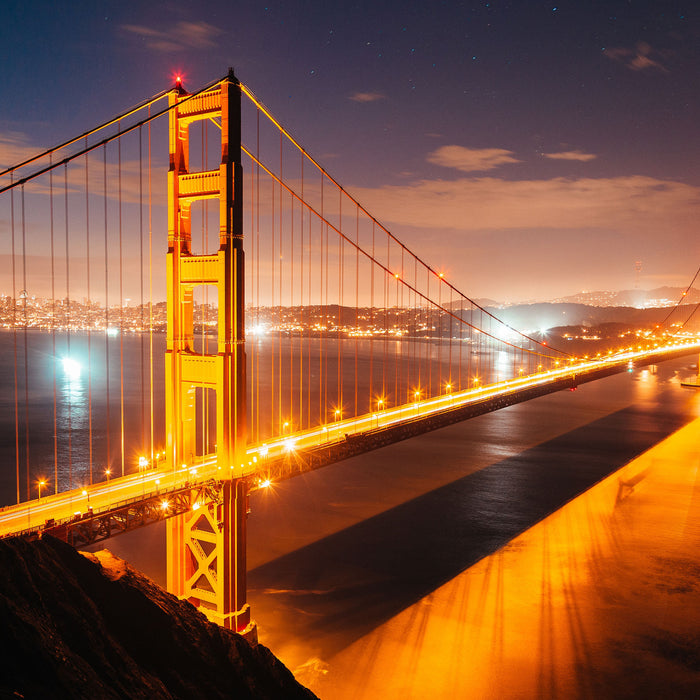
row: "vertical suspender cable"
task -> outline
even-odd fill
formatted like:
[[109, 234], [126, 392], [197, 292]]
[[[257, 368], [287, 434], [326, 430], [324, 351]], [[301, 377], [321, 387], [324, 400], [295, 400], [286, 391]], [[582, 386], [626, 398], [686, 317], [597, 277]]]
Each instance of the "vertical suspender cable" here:
[[[282, 215], [283, 205], [282, 200], [283, 194], [283, 190], [281, 182], [282, 178], [282, 134], [280, 131], [280, 160], [279, 207], [279, 225], [278, 229], [279, 243], [278, 270], [278, 322], [278, 376], [279, 380], [278, 389], [278, 409], [281, 420], [284, 420], [282, 409], [283, 377], [282, 366], [282, 302], [283, 276], [282, 268], [283, 248]], [[292, 423], [291, 416], [289, 416], [289, 421], [284, 421], [289, 423], [289, 430], [292, 431]]]
[[[91, 276], [90, 243], [89, 200], [89, 167], [88, 160], [89, 156], [87, 152], [85, 155], [85, 184], [86, 240], [87, 302], [88, 309], [87, 313], [88, 319], [87, 340], [88, 338], [88, 419], [89, 458], [88, 462], [90, 473], [92, 472], [93, 456], [93, 424], [92, 401], [92, 374], [91, 329], [93, 326], [93, 315], [91, 295]], [[86, 148], [87, 146], [87, 136], [86, 138]]]
[[[257, 240], [255, 209], [256, 205], [255, 180], [255, 163], [251, 161], [250, 172], [250, 253], [247, 259], [249, 272], [246, 276], [246, 282], [248, 286], [248, 304], [257, 307], [258, 301], [255, 291], [256, 275], [252, 274], [257, 262], [256, 244]], [[257, 365], [257, 343], [248, 349], [247, 355], [250, 365], [249, 380], [248, 384], [249, 390], [247, 408], [249, 418], [248, 427], [248, 441], [254, 443], [258, 442], [256, 426], [257, 399], [256, 394], [257, 381], [256, 377]], [[249, 321], [252, 316], [252, 308], [248, 315]]]
[[[70, 286], [70, 257], [69, 232], [68, 191], [67, 162], [64, 166], [64, 202], [65, 224], [66, 294], [67, 342], [67, 351], [68, 357], [70, 357], [71, 343], [71, 328], [72, 324], [71, 313]], [[69, 388], [68, 393], [68, 438], [69, 488], [72, 488], [72, 393]]]
[[[312, 383], [312, 359], [311, 336], [310, 321], [307, 333], [308, 338], [307, 345], [307, 404], [307, 425], [311, 427], [312, 405], [312, 399], [311, 395]], [[308, 223], [308, 238], [307, 247], [308, 251], [307, 278], [308, 276], [307, 285], [308, 303], [311, 310], [312, 308], [312, 296], [313, 292], [312, 287], [312, 242], [313, 231], [312, 233], [313, 218], [309, 210]], [[313, 311], [310, 310], [309, 320], [313, 318]]]
[[[149, 286], [149, 386], [150, 408], [150, 432], [148, 450], [148, 454], [152, 463], [154, 450], [154, 370], [153, 323], [153, 261], [152, 238], [152, 146], [151, 123], [149, 120], [148, 127], [148, 235], [149, 257], [148, 264]], [[149, 104], [148, 111], [150, 117], [151, 108]]]
[[[343, 239], [338, 237], [338, 307], [336, 323], [337, 363], [337, 385], [336, 392], [338, 405], [336, 409], [340, 411], [339, 417], [342, 417], [343, 403], [342, 351], [342, 327], [343, 297], [344, 287], [343, 272], [344, 246]], [[342, 232], [342, 191], [339, 189], [339, 222], [338, 229]]]
[[[202, 446], [203, 454], [208, 454], [210, 449], [209, 432], [210, 424], [209, 400], [211, 392], [203, 387], [202, 390], [203, 412], [203, 439]], [[209, 304], [210, 300], [209, 291], [209, 285], [204, 285], [204, 305], [202, 317], [203, 340], [202, 345], [204, 354], [209, 355], [209, 337], [207, 331], [209, 327]], [[203, 241], [203, 254], [209, 254], [208, 218], [209, 200], [206, 198], [203, 202], [203, 216], [204, 220]], [[203, 122], [203, 169], [208, 172], [208, 122]]]
[[369, 349], [370, 353], [369, 364], [370, 369], [369, 374], [369, 411], [374, 410], [373, 405], [375, 403], [374, 390], [374, 305], [374, 288], [375, 266], [373, 261], [375, 258], [375, 222], [372, 220], [372, 260], [370, 263], [370, 313], [369, 324], [370, 332]]
[[[399, 358], [399, 375], [397, 379], [397, 384], [400, 388], [405, 373], [406, 381], [409, 375], [407, 363], [408, 357], [406, 345], [401, 339], [404, 335], [405, 325], [404, 286], [403, 282], [406, 276], [404, 254], [405, 250], [402, 246], [401, 251], [401, 284], [396, 286], [400, 288], [400, 301], [399, 298], [399, 291], [397, 287], [397, 327], [400, 332], [397, 338], [397, 347], [400, 353]], [[403, 369], [406, 364], [406, 370]], [[402, 397], [401, 403], [404, 402]]]
[[275, 358], [276, 336], [273, 325], [274, 313], [274, 250], [275, 246], [274, 225], [274, 189], [272, 185], [269, 194], [270, 198], [269, 215], [265, 235], [268, 243], [266, 247], [270, 253], [269, 262], [269, 296], [267, 317], [269, 324], [269, 345], [267, 349], [269, 366], [269, 396], [265, 400], [265, 404], [269, 399], [269, 408], [267, 412], [269, 420], [270, 435], [274, 435], [277, 424], [275, 420], [275, 390], [274, 386], [275, 380]]
[[[125, 469], [125, 417], [124, 394], [124, 303], [123, 280], [123, 241], [122, 218], [122, 171], [121, 148], [121, 137], [118, 141], [118, 199], [119, 203], [118, 216], [119, 268], [119, 290], [120, 328], [119, 332], [120, 336], [120, 460], [121, 472], [123, 473]], [[111, 469], [108, 463], [107, 469]]]
[[[207, 412], [208, 402], [208, 392], [204, 382], [204, 375], [200, 387], [201, 413], [201, 447], [203, 455], [207, 453], [208, 437], [207, 433], [208, 427]], [[208, 286], [204, 285], [200, 306], [200, 319], [201, 327], [200, 332], [201, 356], [207, 355], [208, 345], [206, 334], [206, 304], [208, 300]], [[208, 245], [206, 233], [207, 200], [203, 200], [201, 211], [201, 254], [208, 254]], [[207, 127], [206, 121], [201, 127], [201, 170], [206, 172], [206, 153], [205, 134]], [[192, 316], [196, 323], [196, 315]]]
[[[260, 292], [260, 175], [259, 154], [260, 142], [259, 123], [260, 111], [256, 108], [256, 137], [257, 161], [255, 165], [256, 183], [255, 181], [256, 203], [255, 245], [256, 251], [255, 257], [256, 273], [256, 327], [260, 330], [260, 307], [261, 303]], [[260, 441], [260, 342], [257, 340], [255, 352], [257, 358], [255, 380], [255, 401], [256, 411], [255, 415], [256, 437], [256, 441]]]
[[438, 303], [437, 316], [438, 320], [437, 329], [437, 341], [438, 345], [437, 352], [437, 368], [438, 372], [437, 387], [437, 392], [438, 396], [442, 391], [442, 323], [443, 319], [442, 304], [442, 286], [440, 278], [437, 279], [438, 293]]
[[[426, 314], [428, 318], [428, 340], [427, 345], [428, 371], [428, 386], [425, 392], [425, 398], [427, 399], [431, 397], [433, 393], [433, 350], [435, 346], [434, 320], [433, 307], [432, 302], [428, 302], [426, 310]], [[427, 285], [426, 295], [429, 299], [433, 299], [430, 295], [430, 268], [424, 265], [426, 273], [425, 277]]]
[[[289, 306], [292, 313], [294, 308], [294, 200], [291, 193], [289, 197], [290, 207], [290, 253], [288, 266], [290, 271], [290, 291]], [[294, 349], [295, 345], [294, 330], [292, 327], [289, 334], [289, 352], [290, 356], [289, 369], [289, 404], [290, 418], [294, 413], [294, 388], [295, 384], [294, 379]], [[297, 429], [301, 429], [301, 414], [298, 418]]]
[[[277, 415], [275, 420], [276, 410], [276, 385], [275, 363], [276, 341], [277, 334], [271, 328], [271, 346], [270, 351], [271, 373], [270, 377], [271, 397], [270, 411], [271, 429], [271, 436], [276, 434], [276, 428], [281, 429], [282, 425], [281, 416]], [[275, 182], [271, 179], [271, 205], [270, 228], [271, 255], [270, 262], [271, 297], [270, 306], [270, 313], [271, 321], [274, 317], [275, 303], [275, 190]]]
[[403, 249], [401, 249], [401, 263], [395, 285], [394, 326], [394, 337], [393, 341], [394, 351], [395, 377], [395, 384], [394, 391], [396, 404], [402, 403], [399, 391], [399, 385], [400, 371], [402, 362], [401, 353], [401, 345], [399, 340], [400, 336], [398, 333], [400, 329], [399, 324], [401, 320], [399, 312], [399, 289], [403, 283]]
[[328, 222], [324, 219], [321, 229], [323, 237], [323, 248], [325, 252], [325, 259], [323, 263], [323, 268], [325, 272], [324, 289], [323, 318], [324, 316], [323, 345], [323, 400], [321, 407], [324, 422], [326, 422], [328, 415], [328, 300], [328, 294], [330, 287], [330, 270], [328, 266], [329, 257], [328, 253], [328, 249], [330, 245], [328, 238]]
[[[385, 271], [382, 275], [383, 285], [383, 332], [382, 341], [383, 350], [382, 373], [382, 396], [385, 397], [385, 405], [389, 405], [387, 398], [387, 387], [386, 383], [387, 367], [387, 348], [388, 344], [387, 335], [387, 327], [388, 321], [387, 317], [388, 311], [387, 307], [388, 303], [387, 299], [389, 280], [389, 273]], [[391, 270], [390, 263], [390, 253], [389, 242], [390, 240], [387, 236], [387, 251], [386, 266], [389, 271]]]
[[359, 207], [356, 206], [356, 246], [355, 293], [355, 330], [354, 353], [354, 416], [359, 415], [358, 396], [358, 346], [360, 334], [359, 311]]
[[[109, 275], [108, 252], [108, 221], [107, 198], [107, 168], [106, 143], [103, 148], [103, 181], [104, 213], [104, 271], [105, 293], [105, 368], [106, 390], [106, 460], [107, 468], [110, 467], [112, 458], [110, 446], [111, 423], [110, 404], [110, 374], [109, 337]], [[91, 463], [90, 474], [90, 482], [92, 485], [93, 479], [93, 471]]]
[[[288, 267], [290, 271], [290, 297], [288, 302], [291, 314], [294, 309], [294, 209], [294, 200], [292, 194], [289, 195], [290, 211], [290, 251]], [[291, 328], [289, 334], [289, 353], [290, 357], [289, 366], [289, 407], [290, 417], [294, 415], [294, 389], [295, 385], [294, 378], [294, 354], [295, 340], [294, 336], [295, 330]], [[297, 429], [301, 429], [301, 414], [297, 419]]]
[[29, 383], [28, 360], [28, 320], [27, 305], [28, 297], [26, 271], [26, 225], [25, 202], [25, 188], [22, 184], [21, 192], [22, 226], [23, 290], [22, 294], [23, 298], [24, 332], [24, 374], [25, 402], [25, 459], [27, 499], [30, 499], [29, 468]]
[[[14, 357], [14, 398], [15, 432], [16, 502], [21, 503], [20, 488], [19, 463], [20, 462], [19, 439], [19, 420], [18, 387], [17, 316], [16, 281], [15, 227], [14, 200], [14, 188], [10, 192], [11, 209], [12, 257], [12, 284], [13, 288], [12, 301], [12, 317]], [[11, 172], [10, 176], [12, 183], [13, 175]]]
[[450, 386], [450, 392], [454, 388], [452, 387], [453, 351], [453, 317], [452, 313], [454, 313], [452, 287], [450, 287], [450, 293], [449, 310], [452, 312], [449, 317], [449, 335], [448, 358], [448, 382]]
[[[141, 438], [140, 453], [145, 454], [146, 438], [145, 393], [146, 386], [145, 371], [145, 315], [144, 282], [144, 232], [143, 211], [144, 207], [143, 184], [143, 158], [142, 127], [139, 127], [139, 244], [140, 318], [140, 369], [141, 379], [140, 383], [141, 403], [140, 425], [141, 429]], [[124, 468], [122, 464], [122, 477], [124, 474]]]
[[[57, 414], [57, 388], [56, 365], [56, 308], [55, 285], [55, 252], [54, 229], [54, 208], [53, 185], [53, 169], [49, 171], [49, 178], [50, 224], [51, 275], [52, 322], [51, 323], [52, 345], [52, 372], [53, 394], [53, 424], [54, 460], [54, 493], [58, 493], [58, 437]], [[49, 161], [51, 164], [52, 159], [49, 155]]]
[[301, 196], [301, 200], [299, 208], [300, 212], [300, 294], [299, 298], [300, 304], [300, 316], [301, 330], [299, 334], [299, 346], [300, 350], [299, 369], [299, 416], [300, 426], [303, 430], [311, 426], [303, 420], [305, 416], [304, 403], [304, 355], [305, 339], [308, 335], [305, 329], [304, 294], [304, 210], [305, 206], [304, 193], [304, 155], [300, 153]]
[[[458, 379], [457, 384], [460, 391], [462, 390], [462, 375], [463, 353], [464, 338], [463, 335], [464, 326], [463, 323], [459, 325], [459, 350], [458, 373]], [[463, 301], [464, 300], [460, 299], [460, 318], [463, 322], [464, 316], [464, 306]]]
[[323, 315], [324, 320], [323, 327], [319, 334], [319, 424], [325, 424], [324, 368], [323, 358], [324, 348], [325, 329], [327, 326], [327, 321], [325, 313], [324, 284], [324, 274], [328, 274], [324, 262], [324, 186], [323, 174], [321, 174], [320, 205], [320, 211], [321, 215], [320, 224], [320, 253], [319, 258], [320, 310]]
[[[414, 311], [416, 318], [416, 347], [414, 351], [414, 363], [416, 368], [415, 373], [417, 376], [417, 386], [420, 387], [422, 374], [422, 342], [421, 338], [422, 328], [422, 301], [418, 300], [418, 295], [414, 293]], [[418, 262], [416, 257], [414, 257], [414, 271], [413, 273], [414, 287], [417, 291], [419, 282], [418, 269]]]

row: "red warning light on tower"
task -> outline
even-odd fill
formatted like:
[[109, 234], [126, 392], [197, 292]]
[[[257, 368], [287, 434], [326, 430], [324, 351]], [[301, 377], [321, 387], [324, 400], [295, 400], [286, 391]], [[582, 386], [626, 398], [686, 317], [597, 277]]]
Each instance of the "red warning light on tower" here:
[[179, 90], [183, 90], [183, 83], [185, 76], [182, 72], [178, 71], [173, 71], [172, 76], [174, 80], [175, 88]]

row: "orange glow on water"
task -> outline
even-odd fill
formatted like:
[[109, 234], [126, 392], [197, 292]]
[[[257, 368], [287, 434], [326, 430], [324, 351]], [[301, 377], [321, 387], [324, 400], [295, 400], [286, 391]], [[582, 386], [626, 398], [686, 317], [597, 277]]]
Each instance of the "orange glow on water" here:
[[700, 524], [700, 509], [692, 507], [700, 484], [698, 443], [700, 424], [699, 418], [504, 546], [332, 657], [296, 668], [298, 678], [321, 697], [360, 700], [381, 697], [402, 698], [664, 697], [670, 680], [675, 688], [698, 682], [695, 669], [677, 664], [669, 676], [668, 660], [658, 653], [667, 639], [694, 640], [700, 621], [700, 594], [694, 575]]

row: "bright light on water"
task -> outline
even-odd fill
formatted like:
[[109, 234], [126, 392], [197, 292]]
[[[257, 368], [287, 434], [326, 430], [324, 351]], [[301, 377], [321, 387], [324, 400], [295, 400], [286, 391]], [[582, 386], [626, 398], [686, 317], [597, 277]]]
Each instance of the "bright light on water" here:
[[258, 324], [246, 330], [250, 335], [261, 336], [266, 334], [266, 326], [263, 324]]
[[75, 360], [71, 358], [62, 358], [62, 363], [63, 369], [68, 379], [72, 381], [80, 378], [81, 371], [81, 367], [80, 363]]

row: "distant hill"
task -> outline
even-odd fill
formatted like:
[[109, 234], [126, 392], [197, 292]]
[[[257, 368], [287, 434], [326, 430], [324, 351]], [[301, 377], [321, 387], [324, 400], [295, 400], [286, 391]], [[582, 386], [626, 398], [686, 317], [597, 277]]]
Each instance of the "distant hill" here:
[[207, 621], [193, 606], [165, 592], [152, 581], [107, 552], [84, 556], [62, 541], [46, 537], [32, 543], [16, 537], [0, 541], [0, 698], [34, 698], [104, 700], [123, 698], [209, 700], [224, 699], [313, 700], [316, 696], [296, 682], [290, 671], [263, 645], [252, 646], [241, 636]]
[[[533, 301], [526, 301], [512, 304], [488, 298], [473, 299], [476, 304], [491, 311], [498, 310], [497, 316], [501, 316], [504, 309], [535, 307], [544, 307], [548, 305], [562, 306], [566, 305], [585, 306], [603, 308], [611, 307], [640, 309], [651, 308], [667, 308], [675, 305], [685, 292], [685, 288], [669, 287], [661, 287], [650, 290], [590, 291], [549, 300], [545, 302]], [[683, 304], [700, 304], [700, 289], [691, 288], [683, 300]], [[444, 304], [445, 308], [459, 309], [463, 302], [459, 300]]]
[[[642, 309], [624, 306], [620, 307], [608, 306], [600, 307], [569, 303], [539, 303], [535, 304], [517, 305], [506, 307], [494, 307], [487, 309], [503, 321], [518, 329], [547, 329], [555, 327], [576, 326], [596, 327], [602, 324], [619, 323], [648, 328], [662, 321], [669, 312], [669, 308], [654, 308]], [[677, 313], [682, 316], [684, 312], [683, 306]], [[685, 311], [686, 317], [691, 312]]]
[[[685, 289], [665, 286], [650, 290], [624, 290], [615, 292], [605, 291], [584, 292], [552, 300], [552, 303], [576, 303], [594, 306], [631, 307], [643, 308], [649, 306], [670, 306], [678, 302]], [[700, 303], [700, 290], [694, 289], [689, 290], [683, 303]]]

